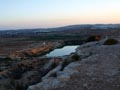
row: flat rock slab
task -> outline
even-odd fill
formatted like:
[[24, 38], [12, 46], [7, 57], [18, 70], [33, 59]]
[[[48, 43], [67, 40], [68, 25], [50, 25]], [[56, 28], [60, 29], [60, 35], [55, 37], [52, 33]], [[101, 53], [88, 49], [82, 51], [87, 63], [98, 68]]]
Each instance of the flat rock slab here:
[[82, 61], [78, 63], [82, 64], [79, 67], [79, 74], [73, 76], [66, 84], [63, 88], [57, 89], [60, 90], [120, 90], [120, 44], [113, 45], [109, 46], [105, 46], [100, 43], [102, 42], [94, 42], [91, 46], [91, 44], [81, 45], [83, 46], [79, 47], [77, 51], [78, 51], [79, 55], [83, 55], [87, 53], [87, 54], [90, 53], [92, 54], [87, 57], [87, 58], [82, 59]]

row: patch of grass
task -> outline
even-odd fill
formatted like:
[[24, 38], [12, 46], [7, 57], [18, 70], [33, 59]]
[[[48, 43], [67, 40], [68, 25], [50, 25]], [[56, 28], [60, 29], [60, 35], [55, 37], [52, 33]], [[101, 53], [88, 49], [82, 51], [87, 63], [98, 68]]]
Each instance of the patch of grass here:
[[105, 41], [103, 45], [113, 45], [118, 43], [119, 41], [115, 39], [109, 39]]

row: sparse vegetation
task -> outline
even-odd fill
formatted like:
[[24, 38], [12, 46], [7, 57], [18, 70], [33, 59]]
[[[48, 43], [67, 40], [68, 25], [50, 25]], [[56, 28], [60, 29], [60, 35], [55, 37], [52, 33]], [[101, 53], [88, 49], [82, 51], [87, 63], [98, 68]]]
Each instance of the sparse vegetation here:
[[113, 45], [118, 43], [119, 41], [115, 39], [109, 39], [105, 41], [103, 45]]
[[[82, 30], [76, 31], [78, 30], [72, 30], [66, 33], [66, 31], [52, 32], [40, 33], [32, 34], [29, 36], [31, 34], [24, 35], [23, 36], [23, 37], [18, 35], [16, 36], [10, 36], [6, 38], [1, 38], [0, 41], [0, 46], [2, 47], [0, 50], [1, 58], [0, 65], [0, 70], [1, 74], [0, 78], [2, 86], [0, 84], [0, 90], [27, 90], [26, 87], [37, 83], [42, 81], [42, 77], [43, 77], [52, 70], [56, 68], [57, 66], [62, 64], [62, 68], [58, 71], [63, 71], [65, 67], [66, 67], [73, 62], [75, 62], [79, 60], [81, 60], [81, 58], [78, 54], [74, 53], [68, 56], [56, 58], [54, 57], [55, 58], [50, 57], [50, 58], [42, 56], [44, 55], [52, 50], [59, 47], [59, 48], [64, 46], [65, 45], [80, 45], [87, 42], [98, 41], [102, 38], [100, 37], [105, 37], [108, 33], [108, 36], [111, 36], [111, 32], [112, 32], [113, 36], [115, 31], [110, 31], [109, 29], [106, 31], [102, 32], [99, 30], [100, 32], [97, 33], [97, 30], [90, 32], [85, 29], [86, 30]], [[116, 44], [119, 42], [115, 39], [109, 39], [104, 42], [104, 45], [111, 45]], [[54, 63], [50, 64], [50, 67], [48, 68], [43, 67], [52, 59], [54, 59]], [[57, 73], [55, 72], [56, 73], [52, 73], [50, 77], [57, 77]], [[93, 54], [91, 50], [88, 54], [92, 55]], [[89, 45], [85, 47], [88, 48], [92, 45], [89, 46]], [[84, 57], [86, 58], [90, 55], [86, 56]], [[118, 34], [118, 31], [115, 33]], [[21, 59], [19, 59], [20, 56]], [[10, 57], [7, 56], [9, 55]], [[8, 81], [6, 80], [9, 79]], [[4, 55], [4, 59], [3, 57]]]
[[50, 77], [57, 77], [57, 74], [55, 72], [51, 74]]
[[58, 65], [54, 62], [51, 67], [52, 67], [52, 69], [56, 67]]
[[79, 56], [75, 53], [71, 56], [72, 59], [76, 61], [79, 60]]
[[11, 79], [6, 81], [8, 82], [4, 84], [4, 88], [7, 90], [26, 90], [27, 89], [27, 85], [26, 85], [23, 83], [22, 82]]
[[4, 61], [5, 60], [11, 60], [13, 59], [9, 57], [5, 57]]
[[61, 72], [62, 70], [63, 72], [64, 68], [70, 63], [66, 60], [64, 60], [62, 64]]

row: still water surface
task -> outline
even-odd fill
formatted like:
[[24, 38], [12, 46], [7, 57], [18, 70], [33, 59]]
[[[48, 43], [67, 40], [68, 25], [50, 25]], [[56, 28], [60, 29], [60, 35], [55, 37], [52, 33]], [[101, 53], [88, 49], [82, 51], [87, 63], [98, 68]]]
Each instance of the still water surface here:
[[54, 57], [61, 56], [68, 55], [74, 52], [75, 52], [76, 48], [80, 45], [75, 45], [71, 46], [65, 46], [61, 48], [57, 49], [54, 50], [47, 54], [45, 55], [49, 57]]

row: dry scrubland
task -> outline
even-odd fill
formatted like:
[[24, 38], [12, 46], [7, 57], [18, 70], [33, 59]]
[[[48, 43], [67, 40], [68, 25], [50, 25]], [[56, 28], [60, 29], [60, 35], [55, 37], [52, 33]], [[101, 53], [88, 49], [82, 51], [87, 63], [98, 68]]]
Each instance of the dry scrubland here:
[[[0, 37], [0, 47], [1, 45], [0, 52], [1, 57], [0, 64], [0, 90], [82, 90], [120, 90], [120, 56], [120, 43], [120, 30], [115, 29], [109, 30], [110, 29], [106, 30], [73, 30], [66, 33], [66, 31], [56, 32], [47, 33], [41, 34], [44, 36], [24, 37], [8, 37]], [[77, 41], [80, 45], [79, 49], [78, 47], [76, 51], [76, 52], [70, 55], [61, 57], [55, 57], [51, 58], [42, 56], [46, 53], [54, 49], [62, 46], [66, 44], [76, 43]]]

